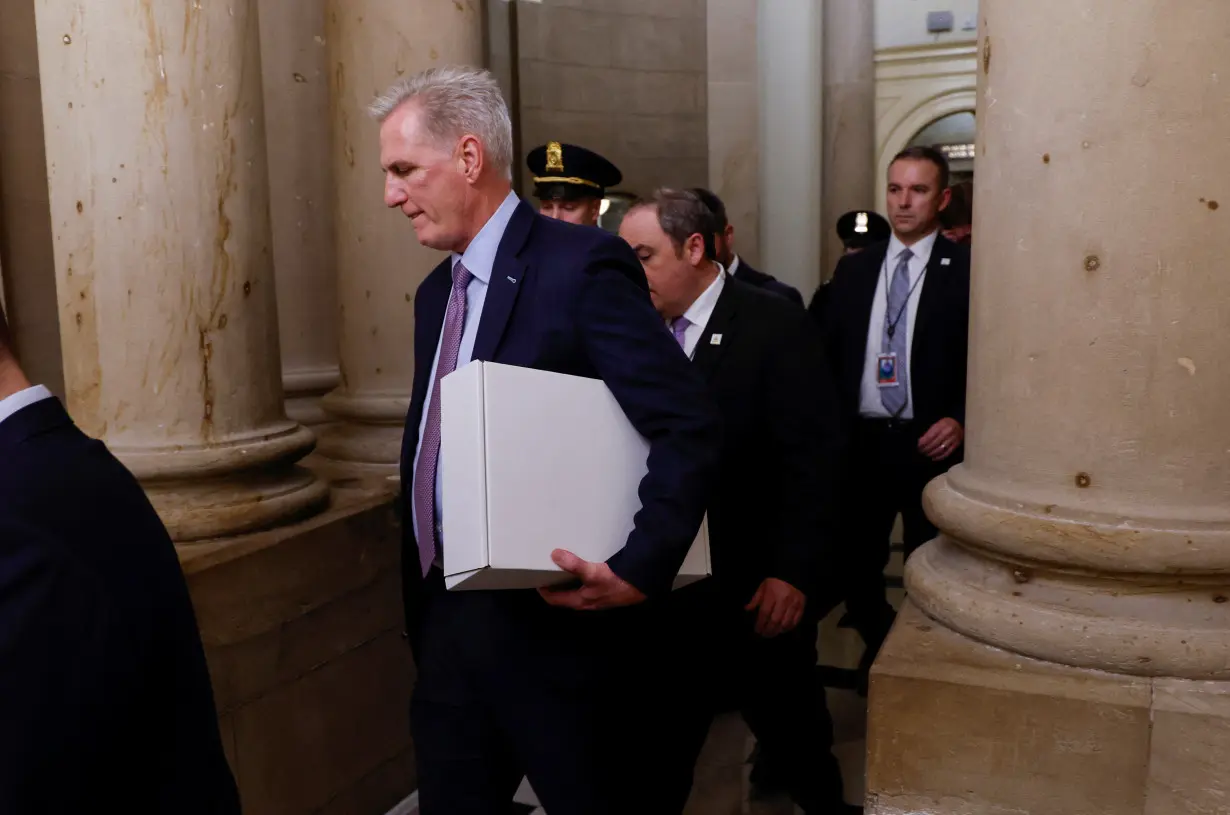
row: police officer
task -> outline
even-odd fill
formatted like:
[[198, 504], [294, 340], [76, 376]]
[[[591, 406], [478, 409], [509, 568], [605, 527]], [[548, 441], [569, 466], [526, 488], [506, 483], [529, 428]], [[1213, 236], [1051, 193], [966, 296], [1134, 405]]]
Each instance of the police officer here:
[[852, 254], [861, 250], [872, 244], [888, 240], [891, 235], [891, 228], [887, 220], [877, 213], [870, 211], [852, 211], [846, 213], [839, 218], [836, 225], [837, 233], [845, 248], [845, 254]]
[[550, 142], [531, 150], [527, 157], [527, 166], [533, 174], [535, 185], [534, 195], [540, 201], [540, 213], [548, 217], [577, 224], [597, 226], [606, 190], [622, 182], [622, 174], [614, 164], [602, 156], [583, 147], [557, 142]]

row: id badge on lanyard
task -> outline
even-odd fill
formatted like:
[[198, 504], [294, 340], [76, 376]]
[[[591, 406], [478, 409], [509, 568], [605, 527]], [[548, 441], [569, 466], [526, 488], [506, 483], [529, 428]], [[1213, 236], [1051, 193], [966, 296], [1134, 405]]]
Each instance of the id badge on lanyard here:
[[900, 386], [898, 362], [898, 355], [894, 352], [885, 352], [877, 355], [877, 386], [881, 388], [894, 388]]

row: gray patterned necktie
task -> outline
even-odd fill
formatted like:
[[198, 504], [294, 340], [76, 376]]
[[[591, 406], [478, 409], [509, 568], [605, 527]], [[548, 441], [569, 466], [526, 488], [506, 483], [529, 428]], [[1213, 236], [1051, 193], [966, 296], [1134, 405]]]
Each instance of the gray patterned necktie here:
[[885, 387], [880, 389], [881, 402], [888, 413], [894, 417], [900, 416], [906, 408], [909, 390], [909, 370], [908, 357], [909, 317], [907, 304], [911, 291], [909, 275], [909, 263], [914, 255], [907, 247], [900, 255], [887, 295], [887, 306], [882, 343], [882, 353], [896, 353], [896, 375], [899, 384], [895, 387]]

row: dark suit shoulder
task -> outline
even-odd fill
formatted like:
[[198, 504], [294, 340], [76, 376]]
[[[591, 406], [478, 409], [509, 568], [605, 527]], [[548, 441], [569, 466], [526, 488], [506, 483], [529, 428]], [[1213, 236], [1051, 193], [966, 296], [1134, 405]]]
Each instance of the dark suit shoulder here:
[[840, 275], [849, 276], [870, 270], [878, 271], [887, 253], [888, 241], [882, 241], [870, 245], [860, 251], [850, 254], [844, 255], [839, 261], [834, 272], [834, 280]]
[[795, 314], [798, 310], [794, 304], [769, 290], [751, 282], [727, 275], [723, 290], [723, 295], [729, 294], [740, 306], [756, 313], [774, 316]]
[[738, 316], [738, 320], [755, 326], [766, 336], [776, 337], [781, 342], [789, 343], [799, 336], [799, 331], [814, 331], [815, 325], [808, 312], [795, 303], [765, 289], [728, 277], [723, 292], [723, 297], [730, 297]]
[[552, 285], [564, 282], [583, 282], [601, 271], [616, 271], [643, 290], [649, 291], [643, 269], [632, 248], [621, 238], [597, 227], [577, 225], [536, 215], [537, 220], [531, 230], [527, 245], [519, 257], [533, 263], [545, 263], [551, 267]]
[[932, 257], [947, 257], [952, 259], [952, 267], [968, 272], [971, 259], [971, 250], [969, 246], [955, 243], [939, 234], [932, 250]]
[[825, 299], [841, 299], [850, 287], [856, 285], [855, 281], [866, 279], [868, 275], [878, 275], [887, 252], [888, 242], [884, 241], [871, 245], [856, 253], [844, 255], [839, 261], [830, 280], [822, 285]]
[[803, 305], [803, 299], [798, 290], [770, 275], [760, 271], [741, 259], [734, 277], [748, 283], [761, 288], [779, 297], [787, 300], [797, 305]]

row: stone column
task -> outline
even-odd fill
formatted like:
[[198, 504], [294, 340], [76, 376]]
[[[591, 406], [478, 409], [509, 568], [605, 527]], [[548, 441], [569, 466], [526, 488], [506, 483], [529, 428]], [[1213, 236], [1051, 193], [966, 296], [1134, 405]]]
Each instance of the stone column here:
[[337, 287], [333, 216], [333, 187], [329, 145], [328, 53], [325, 35], [324, 0], [260, 0], [259, 7], [265, 112], [268, 149], [274, 266], [276, 275], [284, 392], [289, 418], [310, 426], [328, 421], [319, 398], [337, 386], [339, 379], [337, 356]]
[[875, 3], [864, 0], [824, 0], [824, 41], [823, 98], [824, 104], [822, 242], [822, 279], [829, 278], [843, 253], [843, 246], [835, 231], [836, 220], [846, 211], [874, 208], [876, 199], [875, 156], [875, 102], [874, 29]]
[[418, 285], [442, 258], [441, 254], [421, 247], [402, 213], [385, 208], [379, 160], [378, 125], [366, 115], [366, 105], [398, 77], [441, 64], [482, 64], [482, 15], [478, 0], [422, 0], [412, 3], [389, 0], [327, 0], [327, 39], [330, 47], [333, 138], [332, 145], [336, 190], [337, 246], [340, 310], [339, 326], [341, 386], [324, 398], [325, 409], [342, 421], [322, 430], [319, 453], [355, 473], [390, 474], [396, 473], [413, 375], [413, 299]]
[[761, 260], [760, 221], [761, 194], [760, 181], [760, 92], [757, 38], [748, 34], [756, 29], [758, 0], [708, 0], [706, 17], [707, 91], [709, 174], [708, 187], [724, 201], [729, 221], [736, 229], [736, 248], [741, 257], [758, 266]]
[[760, 250], [763, 270], [800, 290], [807, 299], [819, 284], [821, 263], [819, 230], [814, 226], [820, 221], [822, 205], [821, 155], [823, 110], [823, 0], [793, 0], [789, 2], [760, 2], [757, 11], [758, 56], [760, 71], [760, 175], [762, 191], [760, 217]]
[[869, 754], [869, 812], [1045, 812], [1049, 815], [1224, 812], [1230, 725], [1230, 366], [1225, 363], [1230, 312], [1230, 232], [1223, 223], [1230, 194], [1220, 169], [1230, 164], [1230, 51], [1207, 32], [1230, 30], [1230, 5], [1199, 0], [1077, 0], [1073, 3], [982, 0], [977, 210], [969, 374], [968, 436], [966, 462], [929, 486], [926, 507], [943, 534], [911, 559], [906, 572], [910, 600], [873, 672]]
[[281, 395], [278, 331], [271, 252], [257, 20], [254, 0], [233, 0], [227, 4], [75, 3], [64, 0], [36, 0], [36, 10], [58, 295], [68, 407], [85, 432], [103, 438], [143, 483], [177, 541], [223, 536], [281, 523], [314, 510], [327, 500], [327, 486], [292, 464], [312, 449], [313, 434], [284, 417]]

